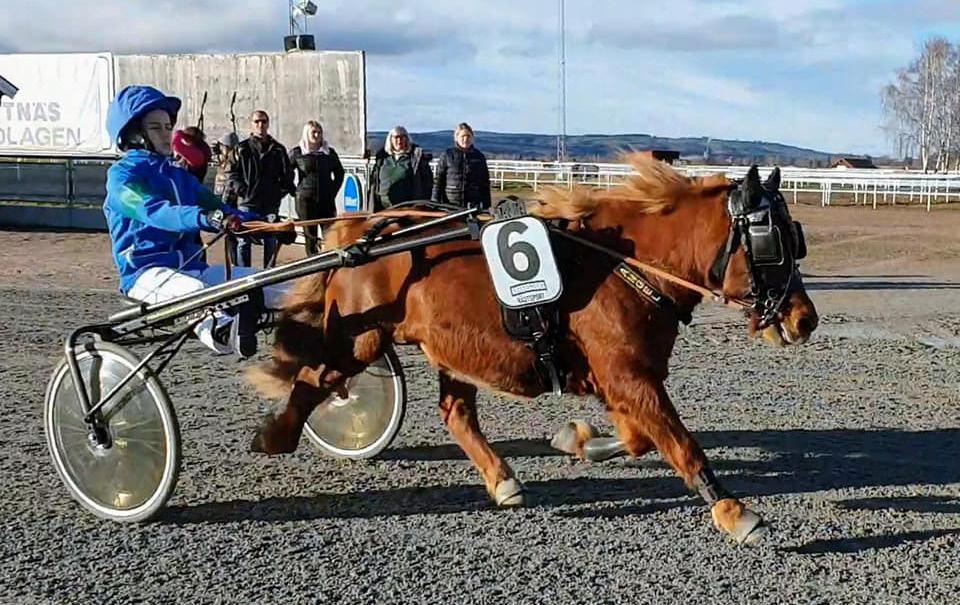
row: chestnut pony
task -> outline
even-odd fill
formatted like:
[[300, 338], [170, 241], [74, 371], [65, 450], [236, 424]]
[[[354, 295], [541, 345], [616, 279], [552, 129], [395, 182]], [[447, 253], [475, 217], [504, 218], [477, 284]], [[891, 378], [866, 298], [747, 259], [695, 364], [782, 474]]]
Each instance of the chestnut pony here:
[[[252, 370], [249, 379], [265, 396], [287, 398], [286, 408], [266, 424], [255, 437], [251, 449], [272, 455], [295, 451], [305, 422], [316, 405], [375, 360], [393, 343], [418, 345], [440, 376], [439, 413], [452, 436], [479, 470], [491, 497], [501, 506], [523, 504], [523, 486], [480, 431], [476, 406], [478, 387], [530, 399], [551, 389], [538, 369], [534, 350], [505, 332], [491, 279], [478, 241], [456, 241], [380, 258], [368, 264], [302, 278], [290, 291], [277, 331], [271, 362]], [[614, 190], [553, 191], [527, 207], [529, 213], [544, 219], [564, 219], [568, 233], [734, 299], [756, 303], [748, 312], [748, 327], [781, 345], [805, 342], [818, 323], [817, 315], [796, 268], [803, 237], [779, 192], [779, 170], [762, 184], [755, 166], [740, 184], [720, 175], [688, 179], [664, 163], [634, 155], [629, 157], [638, 174]], [[760, 517], [723, 489], [711, 471], [704, 452], [681, 421], [664, 387], [679, 322], [702, 300], [703, 294], [651, 274], [646, 280], [674, 304], [657, 306], [634, 290], [616, 271], [620, 261], [604, 251], [554, 234], [552, 243], [565, 288], [557, 304], [561, 329], [556, 356], [565, 373], [564, 392], [598, 397], [604, 404], [628, 455], [640, 456], [654, 448], [710, 506], [715, 526], [739, 542], [756, 542], [767, 530]], [[758, 266], [761, 243], [746, 215], [776, 227], [782, 262]], [[376, 222], [375, 218], [337, 223], [326, 239], [327, 248], [351, 244]]]

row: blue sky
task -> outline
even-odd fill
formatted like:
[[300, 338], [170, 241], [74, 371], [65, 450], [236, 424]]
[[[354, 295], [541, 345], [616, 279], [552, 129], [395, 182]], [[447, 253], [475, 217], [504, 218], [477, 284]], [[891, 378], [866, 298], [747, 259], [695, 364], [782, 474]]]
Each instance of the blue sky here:
[[[960, 0], [672, 0], [668, 2], [631, 0], [566, 0], [567, 128], [569, 134], [638, 132], [664, 136], [698, 136], [775, 141], [834, 152], [884, 153], [890, 148], [880, 128], [880, 88], [914, 57], [924, 39], [936, 34], [960, 42]], [[555, 133], [558, 128], [558, 0], [315, 0], [320, 10], [308, 23], [320, 49], [367, 50], [368, 121], [371, 131], [401, 123], [413, 130], [449, 129], [464, 119], [480, 130]], [[280, 50], [286, 29], [286, 0], [81, 0], [35, 3], [29, 11], [14, 11], [20, 0], [0, 0], [0, 52], [114, 51], [119, 52], [247, 52]]]

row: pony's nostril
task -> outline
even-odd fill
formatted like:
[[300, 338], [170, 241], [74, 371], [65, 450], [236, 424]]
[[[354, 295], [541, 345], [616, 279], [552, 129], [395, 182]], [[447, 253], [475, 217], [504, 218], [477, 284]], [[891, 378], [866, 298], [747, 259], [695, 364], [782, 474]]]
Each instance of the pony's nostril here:
[[808, 334], [812, 333], [816, 326], [816, 322], [811, 318], [806, 316], [801, 318], [797, 321], [797, 329], [799, 333], [804, 334]]

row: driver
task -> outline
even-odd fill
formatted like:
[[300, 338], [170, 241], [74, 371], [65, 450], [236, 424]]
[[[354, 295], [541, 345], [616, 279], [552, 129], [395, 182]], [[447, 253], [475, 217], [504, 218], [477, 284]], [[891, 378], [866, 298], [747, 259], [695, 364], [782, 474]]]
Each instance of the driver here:
[[[234, 233], [242, 228], [242, 222], [259, 218], [254, 214], [240, 211], [226, 205], [191, 174], [172, 159], [173, 128], [182, 102], [148, 86], [128, 86], [121, 90], [109, 107], [106, 124], [109, 135], [124, 156], [108, 170], [107, 193], [103, 207], [111, 238], [113, 256], [120, 275], [120, 290], [129, 297], [150, 304], [182, 296], [226, 281], [223, 265], [207, 265], [199, 236], [199, 231]], [[260, 307], [279, 308], [284, 287], [266, 287], [261, 302], [252, 296], [254, 302], [240, 306], [236, 322], [231, 315], [219, 314], [207, 318], [194, 329], [199, 340], [218, 354], [235, 353], [242, 357], [252, 356], [257, 349], [256, 328]], [[257, 272], [251, 268], [236, 267], [234, 277], [243, 277]]]

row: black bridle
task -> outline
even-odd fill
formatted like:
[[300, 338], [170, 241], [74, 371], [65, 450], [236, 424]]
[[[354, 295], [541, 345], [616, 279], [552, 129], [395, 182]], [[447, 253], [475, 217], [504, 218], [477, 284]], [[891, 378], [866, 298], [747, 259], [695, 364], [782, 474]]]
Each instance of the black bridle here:
[[752, 309], [760, 318], [759, 328], [763, 329], [773, 323], [779, 315], [795, 281], [800, 279], [798, 261], [806, 256], [806, 247], [802, 228], [799, 222], [790, 219], [785, 200], [776, 187], [761, 186], [758, 179], [751, 181], [749, 175], [730, 192], [727, 208], [731, 221], [730, 233], [724, 246], [719, 252], [711, 269], [711, 277], [715, 283], [722, 285], [731, 257], [741, 245], [744, 249], [750, 277], [750, 299], [753, 304]]

